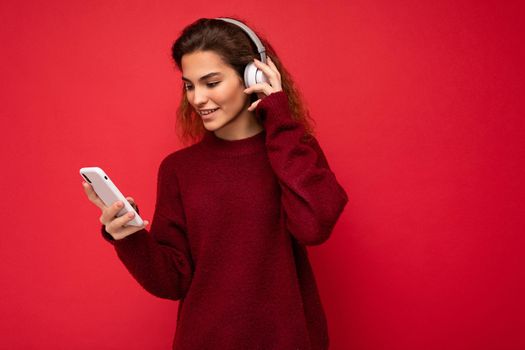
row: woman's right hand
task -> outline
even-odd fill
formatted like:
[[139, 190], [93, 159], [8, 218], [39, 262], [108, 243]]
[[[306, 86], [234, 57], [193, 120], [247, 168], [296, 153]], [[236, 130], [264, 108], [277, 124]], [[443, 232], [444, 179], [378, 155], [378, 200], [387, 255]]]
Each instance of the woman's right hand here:
[[[98, 196], [90, 184], [84, 181], [83, 186], [85, 192], [89, 200], [100, 209], [101, 209], [102, 213], [99, 220], [105, 226], [105, 230], [116, 240], [122, 239], [138, 231], [143, 229], [148, 225], [148, 221], [144, 221], [143, 226], [125, 226], [123, 225], [132, 220], [135, 214], [131, 212], [116, 218], [117, 213], [122, 209], [123, 204], [120, 200], [108, 207], [104, 203]], [[126, 197], [129, 203], [137, 210], [137, 208], [132, 197]]]

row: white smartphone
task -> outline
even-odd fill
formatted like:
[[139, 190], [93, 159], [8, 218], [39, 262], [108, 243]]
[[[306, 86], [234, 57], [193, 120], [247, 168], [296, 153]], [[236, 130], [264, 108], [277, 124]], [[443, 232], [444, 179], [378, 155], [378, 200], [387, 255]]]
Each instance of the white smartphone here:
[[98, 167], [84, 167], [80, 169], [80, 175], [92, 186], [94, 190], [107, 207], [120, 200], [125, 206], [118, 212], [116, 216], [119, 217], [128, 213], [128, 212], [132, 212], [135, 214], [134, 218], [125, 224], [124, 226], [143, 226], [143, 220], [116, 186], [102, 169]]

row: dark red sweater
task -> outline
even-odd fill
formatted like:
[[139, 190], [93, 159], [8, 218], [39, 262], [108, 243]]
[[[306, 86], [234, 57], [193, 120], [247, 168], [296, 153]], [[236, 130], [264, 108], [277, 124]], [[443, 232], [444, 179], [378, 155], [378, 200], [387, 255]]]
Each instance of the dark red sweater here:
[[115, 242], [102, 226], [103, 237], [113, 245], [120, 259], [135, 279], [149, 292], [161, 298], [180, 300], [173, 349], [182, 350], [252, 350], [319, 350], [328, 348], [329, 341], [327, 323], [305, 246], [321, 244], [328, 239], [348, 200], [346, 192], [339, 184], [315, 138], [303, 142], [304, 126], [292, 119], [285, 93], [281, 91], [266, 96], [256, 109], [256, 115], [263, 123], [265, 130], [248, 138], [231, 141], [218, 138], [214, 133], [207, 131], [202, 141], [172, 153], [162, 161], [159, 168], [156, 206], [149, 232], [144, 229]]

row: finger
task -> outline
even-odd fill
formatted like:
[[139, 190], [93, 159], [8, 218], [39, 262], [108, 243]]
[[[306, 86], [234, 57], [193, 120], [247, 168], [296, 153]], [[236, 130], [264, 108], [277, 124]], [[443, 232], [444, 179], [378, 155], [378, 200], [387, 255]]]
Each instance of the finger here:
[[268, 55], [267, 59], [268, 65], [276, 72], [279, 77], [281, 77], [281, 75], [278, 69], [271, 58]]
[[267, 83], [263, 82], [264, 83], [259, 83], [255, 84], [248, 88], [244, 90], [245, 93], [250, 94], [254, 92], [261, 92], [265, 94], [266, 96], [272, 93], [275, 89]]
[[256, 101], [251, 104], [249, 108], [248, 106], [248, 109], [250, 112], [254, 110], [255, 108], [259, 103], [259, 101], [261, 101], [260, 99]]
[[144, 221], [143, 225], [139, 226], [135, 226], [131, 225], [127, 226], [123, 226], [130, 221], [135, 217], [132, 212], [131, 212], [113, 220], [110, 224], [106, 226], [106, 231], [112, 234], [113, 237], [118, 240], [123, 238], [142, 229], [144, 229], [148, 222]]
[[100, 218], [100, 222], [105, 225], [107, 225], [116, 217], [118, 213], [124, 206], [122, 202], [121, 201], [117, 201], [110, 206], [104, 209]]
[[95, 205], [103, 211], [106, 206], [104, 203], [98, 196], [90, 184], [84, 181], [83, 183], [83, 187], [86, 194], [89, 200], [95, 204]]
[[254, 62], [257, 67], [263, 71], [272, 86], [279, 87], [281, 86], [281, 82], [280, 73], [275, 69], [276, 71], [267, 64], [264, 63], [254, 58]]
[[106, 225], [106, 229], [108, 232], [119, 233], [123, 231], [124, 227], [124, 225], [131, 221], [135, 217], [135, 213], [131, 211], [130, 212], [116, 218], [114, 218]]
[[130, 213], [126, 213], [126, 214], [119, 217], [112, 218], [105, 226], [106, 226], [106, 231], [113, 234], [122, 234], [124, 229], [123, 225], [127, 222], [133, 219], [133, 216], [129, 217], [131, 216], [128, 215], [133, 213], [131, 211]]
[[250, 111], [251, 111], [255, 110], [257, 106], [261, 101], [261, 99], [258, 100], [253, 103], [252, 104], [248, 109]]
[[124, 228], [118, 232], [116, 233], [111, 234], [115, 240], [119, 240], [125, 238], [125, 237], [130, 235], [145, 228], [145, 224], [144, 226], [129, 226]]
[[256, 66], [264, 72], [268, 77], [272, 76], [276, 76], [278, 74], [269, 66], [269, 62], [267, 59], [267, 63], [265, 63], [255, 58], [254, 57], [254, 62]]
[[[144, 224], [141, 226], [134, 226], [130, 225], [128, 226], [124, 226], [125, 223], [119, 226], [117, 226], [121, 223], [116, 223], [116, 221], [122, 219], [120, 218], [113, 220], [115, 221], [114, 226], [111, 224], [107, 226], [106, 227], [106, 231], [112, 235], [114, 239], [118, 240], [130, 235], [145, 228], [149, 223], [148, 221], [144, 221]], [[126, 216], [128, 215], [124, 215], [124, 217]]]

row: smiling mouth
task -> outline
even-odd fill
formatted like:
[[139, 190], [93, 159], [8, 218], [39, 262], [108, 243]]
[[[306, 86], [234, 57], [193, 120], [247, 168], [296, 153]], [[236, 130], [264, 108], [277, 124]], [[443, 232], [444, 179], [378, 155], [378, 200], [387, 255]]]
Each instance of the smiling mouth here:
[[216, 108], [214, 109], [204, 110], [200, 110], [199, 113], [201, 116], [205, 116], [206, 115], [211, 114], [220, 108]]

